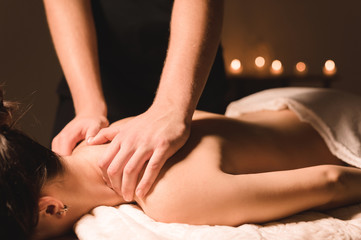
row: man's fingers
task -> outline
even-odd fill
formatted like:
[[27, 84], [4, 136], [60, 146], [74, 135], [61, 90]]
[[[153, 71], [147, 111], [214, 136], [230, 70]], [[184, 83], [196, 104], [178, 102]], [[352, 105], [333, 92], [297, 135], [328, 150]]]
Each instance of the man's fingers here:
[[84, 139], [89, 138], [96, 135], [102, 127], [108, 126], [108, 121], [106, 117], [95, 115], [97, 116], [89, 116], [91, 117], [83, 116], [77, 116], [65, 126], [57, 136], [53, 139], [52, 144], [52, 150], [61, 155], [70, 155], [77, 144]]
[[[122, 195], [121, 188], [122, 184], [122, 180], [123, 170], [126, 164], [132, 156], [134, 154], [135, 150], [134, 146], [130, 145], [120, 142], [122, 141], [121, 137], [117, 134], [107, 148], [105, 152], [103, 157], [98, 161], [98, 167], [102, 170], [103, 178], [110, 187], [116, 192], [120, 195]], [[108, 129], [102, 129], [98, 136], [103, 137], [108, 135]]]
[[109, 128], [104, 128], [99, 131], [94, 137], [91, 137], [87, 138], [87, 143], [91, 145], [97, 145], [106, 143], [113, 140], [113, 138], [117, 135], [118, 131], [118, 130], [114, 128], [108, 127]]
[[156, 179], [159, 174], [159, 173], [165, 162], [168, 158], [165, 154], [164, 151], [156, 150], [151, 157], [146, 168], [143, 176], [137, 187], [136, 191], [136, 195], [140, 198], [143, 198], [149, 191]]
[[113, 159], [118, 153], [119, 155], [120, 146], [120, 142], [117, 142], [116, 139], [111, 143], [110, 143], [108, 147], [106, 149], [104, 155], [101, 159], [98, 160], [98, 166], [102, 171], [103, 177], [104, 179], [107, 183], [109, 185], [111, 184], [108, 175], [107, 170]]
[[101, 127], [99, 126], [95, 126], [97, 127], [91, 127], [87, 130], [85, 138], [87, 142], [88, 142], [90, 138], [92, 138], [98, 134], [101, 129]]
[[127, 163], [124, 168], [123, 172], [122, 185], [122, 193], [123, 197], [126, 201], [130, 201], [133, 200], [135, 190], [139, 176], [139, 175], [144, 164], [151, 156], [152, 152], [143, 148], [138, 148], [136, 152], [131, 156], [131, 158]]
[[70, 133], [61, 131], [53, 140], [52, 143], [52, 150], [58, 154], [64, 156], [70, 155], [78, 142], [83, 139], [83, 137], [80, 132], [76, 132]]

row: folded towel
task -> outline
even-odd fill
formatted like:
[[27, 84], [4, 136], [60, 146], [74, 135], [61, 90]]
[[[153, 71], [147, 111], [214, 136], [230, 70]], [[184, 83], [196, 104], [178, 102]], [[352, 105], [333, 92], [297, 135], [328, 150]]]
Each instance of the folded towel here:
[[361, 168], [361, 96], [332, 89], [290, 87], [292, 88], [279, 88], [262, 91], [251, 95], [231, 103], [227, 108], [225, 115], [229, 117], [235, 117], [246, 113], [264, 110], [274, 110], [289, 109], [297, 114], [300, 120], [311, 124], [323, 138], [332, 154], [347, 163], [356, 167]]

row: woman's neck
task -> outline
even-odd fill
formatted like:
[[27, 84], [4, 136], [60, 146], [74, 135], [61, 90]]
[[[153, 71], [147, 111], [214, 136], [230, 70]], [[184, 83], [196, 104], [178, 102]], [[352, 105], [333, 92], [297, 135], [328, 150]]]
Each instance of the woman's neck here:
[[102, 172], [97, 166], [97, 160], [102, 154], [105, 148], [105, 145], [95, 146], [88, 146], [84, 145], [76, 148], [72, 155], [61, 159], [66, 168], [65, 173], [62, 177], [61, 183], [62, 189], [58, 189], [59, 198], [69, 207], [69, 214], [74, 210], [74, 215], [80, 217], [99, 205], [112, 206], [118, 205], [125, 202], [122, 197], [117, 194], [110, 188], [106, 185], [102, 177]]
[[[64, 173], [48, 181], [42, 189], [40, 198], [48, 204], [53, 204], [46, 207], [46, 212], [42, 209], [39, 216], [39, 222], [36, 231], [36, 237], [45, 238], [62, 234], [70, 230], [79, 219], [94, 208], [101, 205], [110, 206], [114, 206], [125, 202], [122, 197], [118, 195], [111, 189], [107, 186], [103, 180], [101, 171], [97, 166], [97, 160], [103, 153], [105, 146], [89, 146], [83, 145], [76, 148], [71, 156], [62, 157], [61, 161], [64, 167]], [[48, 212], [49, 206], [58, 211], [66, 205], [68, 210], [62, 214]]]

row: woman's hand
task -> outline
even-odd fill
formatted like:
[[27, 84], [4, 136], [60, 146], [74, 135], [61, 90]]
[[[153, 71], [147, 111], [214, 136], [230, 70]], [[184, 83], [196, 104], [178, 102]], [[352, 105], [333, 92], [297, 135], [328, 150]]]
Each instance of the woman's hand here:
[[96, 135], [102, 128], [107, 127], [109, 123], [106, 117], [102, 116], [83, 116], [79, 115], [81, 116], [77, 116], [65, 126], [59, 134], [53, 139], [52, 144], [52, 150], [57, 153], [61, 155], [70, 155], [77, 144], [81, 141], [88, 138]]
[[[89, 139], [88, 144], [100, 144], [111, 141], [105, 153], [103, 158], [98, 161], [99, 166], [103, 172], [104, 179], [111, 187], [127, 201], [131, 201], [134, 197], [134, 193], [141, 198], [145, 196], [153, 184], [166, 160], [174, 154], [178, 149], [182, 147], [189, 137], [190, 131], [190, 123], [185, 121], [173, 108], [160, 109], [150, 108], [148, 111], [118, 126], [112, 126], [103, 129], [93, 138]], [[145, 167], [144, 175], [139, 176], [144, 165]], [[140, 183], [136, 186], [139, 179]]]

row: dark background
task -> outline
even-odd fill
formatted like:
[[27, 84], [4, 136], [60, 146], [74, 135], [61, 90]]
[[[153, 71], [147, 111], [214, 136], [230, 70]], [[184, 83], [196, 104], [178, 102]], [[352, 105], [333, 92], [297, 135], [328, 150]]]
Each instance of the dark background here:
[[[265, 56], [267, 67], [274, 58], [282, 61], [284, 68], [283, 76], [292, 76], [295, 63], [299, 61], [305, 61], [309, 68], [308, 74], [322, 77], [322, 69], [324, 62], [328, 59], [333, 59], [338, 67], [337, 79], [332, 83], [332, 87], [342, 89], [361, 94], [361, 1], [311, 0], [298, 1], [280, 0], [276, 1], [262, 0], [226, 0], [225, 16], [222, 40], [224, 48], [224, 54], [227, 70], [232, 59], [237, 58], [241, 60], [244, 69], [239, 78], [256, 75], [254, 67], [254, 58], [259, 55]], [[0, 0], [0, 81], [5, 87], [7, 99], [13, 99], [22, 102], [24, 106], [33, 105], [20, 122], [26, 132], [43, 144], [49, 146], [51, 130], [57, 103], [56, 86], [61, 74], [61, 70], [54, 51], [46, 22], [42, 1], [22, 0]]]

